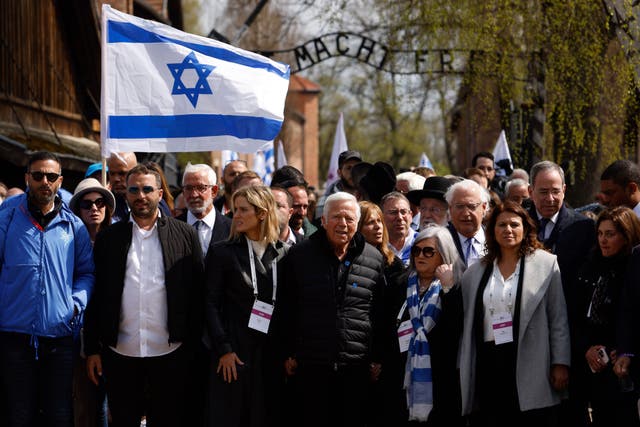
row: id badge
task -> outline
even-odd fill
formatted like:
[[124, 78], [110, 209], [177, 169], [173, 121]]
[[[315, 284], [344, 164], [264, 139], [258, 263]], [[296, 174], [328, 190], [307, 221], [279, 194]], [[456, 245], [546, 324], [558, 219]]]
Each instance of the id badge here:
[[497, 313], [492, 316], [492, 325], [494, 337], [495, 344], [498, 345], [506, 343], [513, 342], [513, 324], [511, 314], [507, 312], [503, 312], [501, 313]]
[[256, 300], [252, 308], [248, 326], [253, 329], [263, 333], [267, 333], [273, 312], [274, 307], [270, 304], [257, 300]]
[[402, 354], [408, 350], [413, 333], [413, 329], [412, 325], [411, 320], [406, 320], [401, 323], [397, 331], [399, 347]]

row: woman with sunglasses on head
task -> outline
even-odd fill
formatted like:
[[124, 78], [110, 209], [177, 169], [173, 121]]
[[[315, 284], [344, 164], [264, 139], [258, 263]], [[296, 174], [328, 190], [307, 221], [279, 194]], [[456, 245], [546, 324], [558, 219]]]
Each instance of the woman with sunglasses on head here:
[[[115, 206], [115, 198], [112, 193], [93, 178], [86, 178], [78, 184], [69, 203], [70, 209], [81, 219], [89, 233], [92, 245], [98, 233], [111, 224], [111, 219]], [[108, 425], [107, 407], [105, 386], [102, 381], [97, 387], [87, 378], [85, 358], [81, 349], [81, 362], [74, 367], [74, 416], [76, 425], [99, 426], [104, 427]]]
[[536, 236], [537, 230], [529, 215], [519, 204], [508, 201], [494, 208], [485, 232], [487, 252], [483, 259], [470, 267], [463, 276], [461, 287], [464, 309], [464, 321], [460, 352], [460, 377], [463, 415], [471, 415], [472, 425], [493, 426], [556, 426], [556, 412], [562, 395], [568, 384], [568, 368], [570, 361], [569, 330], [565, 300], [556, 256], [542, 250]]
[[456, 366], [458, 345], [462, 324], [462, 314], [460, 308], [460, 292], [459, 285], [464, 267], [450, 233], [445, 227], [430, 226], [416, 236], [411, 251], [409, 271], [405, 293], [405, 303], [397, 313], [399, 351], [407, 350], [404, 383], [410, 425], [446, 426], [458, 426], [463, 424], [460, 414], [460, 398]]
[[616, 353], [616, 327], [622, 304], [622, 292], [626, 271], [632, 248], [640, 243], [640, 221], [632, 210], [626, 207], [618, 207], [601, 212], [597, 219], [596, 226], [598, 243], [580, 269], [575, 282], [572, 288], [580, 293], [578, 339], [580, 354], [584, 357], [582, 365], [576, 371], [582, 374], [586, 386], [584, 392], [591, 406], [592, 426], [640, 426], [637, 404], [637, 393], [628, 377], [619, 380], [614, 373], [613, 367], [620, 355]]
[[279, 225], [275, 200], [270, 190], [263, 186], [249, 186], [237, 190], [232, 197], [234, 212], [229, 240], [216, 243], [209, 251], [205, 262], [206, 274], [205, 284], [207, 293], [205, 307], [208, 332], [212, 343], [212, 365], [208, 403], [208, 425], [219, 427], [232, 426], [279, 426], [279, 418], [281, 381], [285, 377], [275, 338], [276, 325], [269, 319], [278, 312], [276, 297], [278, 282], [278, 264], [289, 248], [279, 240]]

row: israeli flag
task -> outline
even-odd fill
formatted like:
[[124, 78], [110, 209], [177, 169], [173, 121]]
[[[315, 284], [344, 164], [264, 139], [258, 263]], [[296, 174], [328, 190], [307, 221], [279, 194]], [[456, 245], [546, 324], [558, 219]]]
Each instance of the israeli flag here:
[[274, 170], [274, 154], [273, 143], [271, 143], [271, 147], [264, 151], [259, 151], [254, 154], [253, 159], [253, 165], [252, 169], [262, 180], [265, 185], [269, 186], [271, 183], [272, 174]]
[[433, 169], [433, 166], [429, 158], [426, 153], [422, 152], [419, 164], [420, 167], [426, 167], [432, 169]]
[[132, 16], [102, 5], [102, 81], [101, 118], [102, 154], [105, 158], [112, 152], [172, 152], [221, 150], [228, 149], [239, 152], [252, 153], [267, 147], [280, 131], [283, 119], [284, 104], [289, 82], [289, 66], [275, 62], [259, 55], [210, 39], [182, 32], [166, 25]]

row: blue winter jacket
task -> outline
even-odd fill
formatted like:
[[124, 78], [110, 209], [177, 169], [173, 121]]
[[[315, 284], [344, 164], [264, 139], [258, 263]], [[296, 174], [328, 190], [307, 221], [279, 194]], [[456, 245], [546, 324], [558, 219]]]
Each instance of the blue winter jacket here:
[[[85, 309], [94, 285], [94, 265], [90, 237], [83, 223], [63, 204], [57, 216], [43, 229], [32, 217], [27, 207], [27, 194], [16, 196], [22, 199], [10, 207], [0, 210], [0, 331], [24, 333], [37, 337], [57, 337], [70, 336], [79, 325], [78, 321]], [[78, 308], [78, 315], [74, 318], [74, 306]]]

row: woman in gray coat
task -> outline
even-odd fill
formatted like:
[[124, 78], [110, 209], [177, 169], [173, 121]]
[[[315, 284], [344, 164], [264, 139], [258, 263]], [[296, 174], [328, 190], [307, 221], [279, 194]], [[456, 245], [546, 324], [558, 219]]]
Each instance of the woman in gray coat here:
[[485, 233], [487, 253], [481, 262], [470, 267], [464, 274], [461, 285], [463, 298], [464, 320], [460, 354], [460, 372], [463, 415], [470, 415], [473, 425], [510, 426], [550, 426], [555, 424], [555, 410], [568, 383], [568, 369], [570, 358], [569, 331], [565, 301], [556, 257], [543, 250], [536, 237], [536, 227], [524, 209], [513, 201], [494, 208]]

